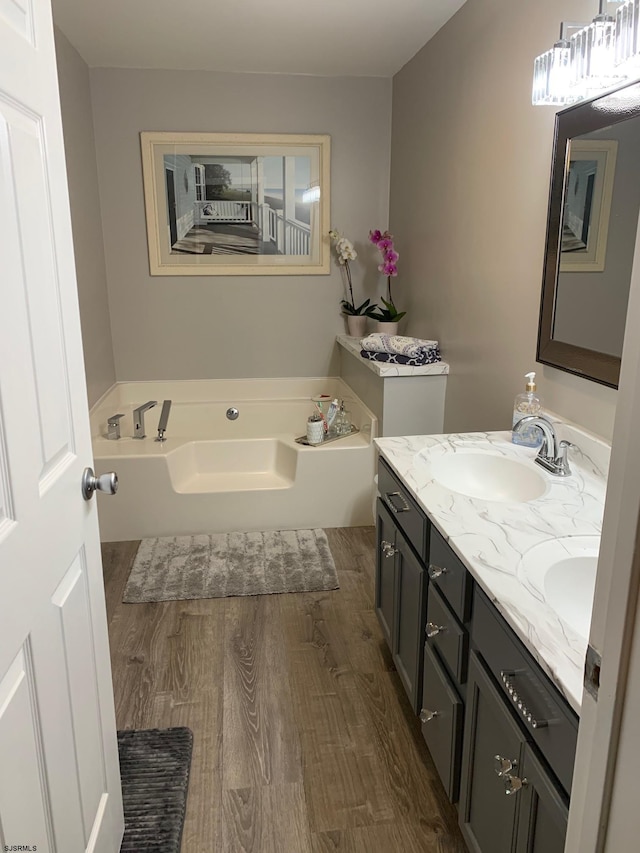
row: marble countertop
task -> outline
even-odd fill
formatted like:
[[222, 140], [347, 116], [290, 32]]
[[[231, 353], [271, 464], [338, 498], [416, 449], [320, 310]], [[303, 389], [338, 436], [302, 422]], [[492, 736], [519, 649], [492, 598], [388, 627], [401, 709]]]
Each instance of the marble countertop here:
[[524, 503], [510, 503], [475, 499], [447, 489], [433, 478], [430, 466], [445, 454], [480, 451], [518, 460], [532, 460], [538, 451], [512, 444], [510, 431], [443, 435], [381, 438], [374, 440], [381, 454], [406, 485], [411, 494], [452, 548], [464, 562], [477, 582], [576, 712], [580, 713], [586, 641], [561, 620], [546, 602], [543, 595], [520, 578], [518, 568], [523, 558], [533, 547], [567, 536], [599, 536], [601, 532], [606, 484], [601, 447], [592, 452], [574, 433], [571, 438], [577, 446], [570, 449], [571, 477], [561, 478], [547, 473], [539, 466], [534, 467], [548, 483], [543, 496]]
[[338, 335], [336, 339], [339, 345], [357, 357], [359, 361], [376, 374], [383, 377], [405, 376], [445, 375], [449, 373], [449, 364], [443, 361], [416, 367], [371, 361], [360, 356], [361, 346], [360, 347], [361, 338], [344, 335]]

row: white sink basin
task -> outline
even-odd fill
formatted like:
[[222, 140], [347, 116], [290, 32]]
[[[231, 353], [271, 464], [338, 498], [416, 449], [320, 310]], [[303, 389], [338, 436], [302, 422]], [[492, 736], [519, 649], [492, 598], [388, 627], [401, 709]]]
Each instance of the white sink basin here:
[[595, 588], [598, 556], [569, 557], [556, 563], [549, 568], [544, 579], [544, 588], [547, 604], [569, 625], [583, 638], [588, 639]]
[[547, 489], [547, 483], [543, 475], [534, 466], [533, 461], [523, 461], [480, 451], [478, 452], [463, 452], [442, 455], [431, 463], [431, 472], [434, 479], [449, 490], [477, 499], [501, 502], [527, 502], [542, 496]]
[[586, 641], [589, 633], [596, 579], [599, 545], [599, 536], [565, 537], [536, 546], [525, 554], [518, 569], [518, 574], [523, 582], [543, 599], [565, 623]]

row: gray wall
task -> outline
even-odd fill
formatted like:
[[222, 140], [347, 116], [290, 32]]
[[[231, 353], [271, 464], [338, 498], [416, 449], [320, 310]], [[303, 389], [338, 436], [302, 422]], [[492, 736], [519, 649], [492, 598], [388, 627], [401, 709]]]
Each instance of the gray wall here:
[[383, 286], [372, 247], [365, 242], [369, 229], [386, 225], [388, 210], [391, 106], [391, 80], [375, 78], [350, 78], [111, 69], [91, 69], [91, 83], [116, 373], [118, 380], [224, 378], [280, 376], [318, 376], [337, 373], [338, 361], [334, 337], [345, 328], [339, 305], [343, 292], [341, 273], [333, 262], [331, 276], [217, 276], [153, 277], [149, 276], [139, 137], [140, 131], [183, 131], [329, 133], [332, 141], [331, 186], [332, 224], [356, 243], [367, 263], [353, 264], [357, 300], [376, 295]]
[[444, 430], [509, 429], [514, 395], [524, 389], [524, 372], [537, 369], [542, 404], [602, 435], [611, 437], [616, 391], [536, 363], [535, 359], [555, 108], [530, 106], [533, 58], [555, 42], [561, 20], [586, 21], [594, 16], [593, 2], [585, 0], [539, 0], [535, 3], [515, 3], [511, 0], [467, 0], [466, 4], [394, 78], [390, 223], [401, 255], [395, 302], [408, 310], [408, 333], [440, 340], [445, 358], [450, 362]]
[[90, 406], [115, 382], [115, 370], [111, 335], [95, 148], [88, 67], [60, 30], [56, 29], [55, 36], [60, 93], [77, 278], [88, 395]]

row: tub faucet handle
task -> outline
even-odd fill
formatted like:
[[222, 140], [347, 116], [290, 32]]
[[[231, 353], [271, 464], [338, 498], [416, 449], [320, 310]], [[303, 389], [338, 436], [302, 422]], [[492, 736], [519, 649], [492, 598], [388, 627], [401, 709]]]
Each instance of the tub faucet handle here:
[[124, 417], [124, 413], [119, 413], [111, 416], [107, 419], [107, 439], [112, 440], [116, 440], [120, 438], [120, 419]]
[[172, 402], [171, 400], [164, 400], [160, 418], [157, 429], [158, 433], [155, 439], [156, 442], [163, 442], [166, 440], [165, 435], [169, 414], [171, 408]]

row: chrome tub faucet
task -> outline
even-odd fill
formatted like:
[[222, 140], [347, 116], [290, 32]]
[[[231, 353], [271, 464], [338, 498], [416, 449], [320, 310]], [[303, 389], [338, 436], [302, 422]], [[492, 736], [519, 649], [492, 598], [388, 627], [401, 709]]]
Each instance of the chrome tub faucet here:
[[543, 435], [543, 440], [538, 454], [534, 461], [552, 474], [558, 476], [569, 476], [571, 472], [567, 457], [568, 449], [573, 445], [569, 442], [564, 440], [559, 442], [553, 425], [550, 421], [543, 417], [530, 415], [522, 418], [513, 428], [516, 433], [528, 426], [534, 426], [539, 428]]
[[144, 413], [148, 410], [156, 405], [158, 401], [148, 401], [148, 402], [133, 410], [133, 425], [134, 431], [133, 438], [140, 439], [145, 438]]

